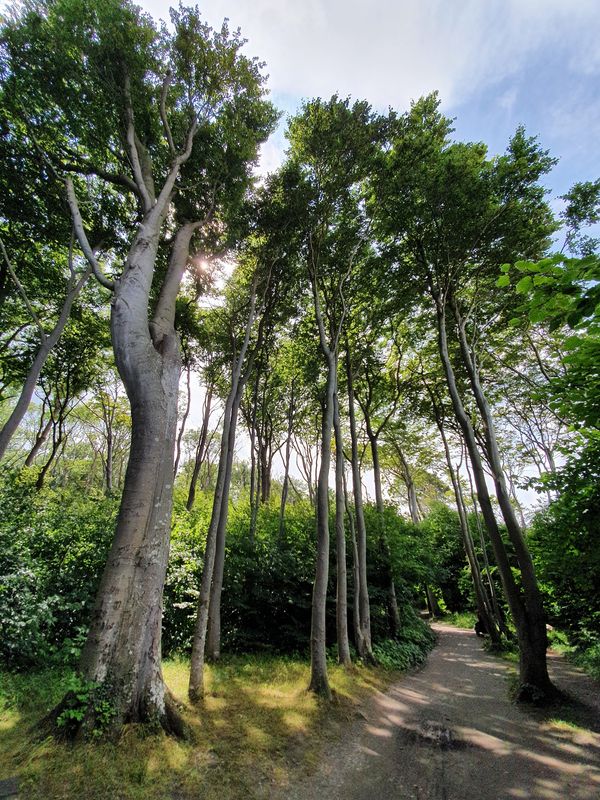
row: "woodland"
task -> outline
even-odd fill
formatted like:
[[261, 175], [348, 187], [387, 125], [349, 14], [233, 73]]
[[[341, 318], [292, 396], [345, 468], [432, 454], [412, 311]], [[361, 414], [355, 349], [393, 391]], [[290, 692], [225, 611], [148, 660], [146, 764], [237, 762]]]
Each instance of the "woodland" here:
[[159, 25], [127, 0], [34, 0], [6, 12], [0, 35], [0, 653], [6, 708], [45, 670], [62, 677], [42, 724], [57, 737], [93, 743], [136, 726], [186, 737], [186, 713], [165, 683], [162, 660], [176, 659], [185, 675], [188, 710], [207, 702], [207, 669], [247, 655], [269, 682], [269, 664], [306, 663], [306, 687], [326, 704], [336, 697], [329, 675], [342, 667], [349, 684], [366, 670], [403, 669], [423, 663], [435, 639], [423, 616], [470, 614], [493, 648], [517, 653], [517, 700], [538, 703], [553, 697], [546, 656], [549, 635], [597, 676], [600, 672], [600, 432], [600, 265], [594, 227], [599, 221], [600, 180], [572, 185], [555, 214], [543, 181], [556, 162], [537, 139], [518, 127], [501, 155], [491, 155], [483, 143], [457, 141], [436, 93], [381, 115], [363, 101], [336, 96], [306, 100], [286, 124], [287, 150], [283, 166], [264, 177], [256, 171], [260, 147], [281, 119], [268, 97], [266, 66], [247, 56], [239, 30], [209, 28], [196, 8], [171, 9], [171, 26]]

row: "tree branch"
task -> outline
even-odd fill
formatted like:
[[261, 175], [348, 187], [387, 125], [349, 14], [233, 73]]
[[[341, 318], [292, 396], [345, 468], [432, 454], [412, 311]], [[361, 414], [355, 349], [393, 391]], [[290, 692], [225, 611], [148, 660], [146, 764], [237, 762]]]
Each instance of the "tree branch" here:
[[105, 276], [99, 263], [96, 258], [87, 238], [83, 224], [73, 184], [71, 177], [66, 177], [65, 182], [68, 202], [73, 222], [75, 233], [83, 252], [91, 267], [95, 277], [101, 285], [114, 292], [114, 283]]
[[2, 239], [0, 237], [0, 248], [11, 278], [15, 284], [20, 295], [24, 302], [27, 309], [39, 331], [40, 337], [42, 343], [46, 342], [46, 333], [37, 315], [30, 302], [25, 290], [13, 268], [9, 258]]

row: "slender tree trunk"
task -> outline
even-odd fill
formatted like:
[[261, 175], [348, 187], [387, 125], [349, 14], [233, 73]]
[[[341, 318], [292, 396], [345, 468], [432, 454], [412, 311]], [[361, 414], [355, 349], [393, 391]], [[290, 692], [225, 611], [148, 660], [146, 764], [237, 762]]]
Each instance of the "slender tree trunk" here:
[[388, 602], [388, 612], [390, 632], [392, 638], [398, 635], [400, 628], [400, 618], [397, 601], [391, 559], [391, 553], [386, 533], [385, 520], [385, 511], [382, 490], [378, 440], [372, 429], [371, 422], [367, 412], [365, 418], [372, 457], [377, 511], [378, 515], [380, 547], [383, 559]]
[[337, 581], [336, 602], [336, 612], [338, 655], [339, 663], [345, 666], [351, 666], [348, 632], [347, 585], [346, 544], [344, 519], [345, 515], [344, 474], [344, 463], [343, 442], [339, 410], [339, 401], [336, 389], [334, 397], [334, 424], [336, 455], [335, 468], [335, 495], [336, 499], [335, 514]]
[[461, 428], [472, 466], [474, 479], [484, 520], [489, 534], [505, 593], [516, 626], [520, 652], [520, 676], [523, 698], [530, 694], [530, 687], [537, 687], [543, 694], [553, 690], [547, 673], [546, 654], [546, 635], [544, 626], [543, 638], [539, 633], [536, 619], [531, 626], [525, 600], [521, 595], [512, 572], [494, 513], [486, 483], [484, 471], [474, 430], [459, 393], [448, 350], [445, 309], [444, 303], [438, 294], [434, 294], [436, 305], [436, 317], [438, 332], [438, 346], [455, 415]]
[[186, 367], [186, 403], [184, 413], [182, 417], [181, 422], [176, 440], [176, 451], [174, 465], [174, 476], [176, 477], [178, 470], [181, 455], [182, 441], [191, 404], [191, 365], [188, 363]]
[[409, 465], [399, 444], [394, 440], [394, 447], [400, 459], [401, 464], [402, 476], [407, 492], [407, 499], [411, 521], [417, 525], [420, 521], [420, 515], [418, 505], [416, 492]]
[[224, 573], [226, 534], [229, 506], [229, 494], [235, 444], [238, 413], [243, 391], [243, 380], [240, 379], [231, 412], [231, 420], [229, 426], [226, 473], [217, 532], [217, 538], [215, 558], [209, 604], [209, 612], [206, 651], [207, 658], [212, 661], [220, 659], [221, 619], [220, 607]]
[[441, 610], [437, 599], [433, 593], [429, 584], [425, 583], [425, 590], [427, 603], [431, 616], [435, 618], [441, 616]]
[[492, 413], [480, 381], [479, 371], [467, 341], [465, 322], [462, 318], [456, 300], [451, 296], [451, 305], [457, 324], [462, 358], [466, 368], [474, 398], [482, 418], [488, 461], [491, 469], [498, 501], [503, 518], [520, 567], [526, 617], [527, 633], [525, 649], [521, 648], [520, 656], [521, 678], [523, 684], [537, 689], [545, 693], [553, 693], [553, 688], [548, 674], [546, 653], [547, 647], [546, 616], [530, 552], [510, 499], [497, 441]]
[[249, 539], [253, 545], [255, 539], [258, 511], [257, 484], [258, 486], [256, 445], [257, 437], [257, 417], [258, 397], [260, 377], [260, 365], [257, 363], [255, 380], [252, 395], [252, 409], [250, 415], [250, 445], [251, 463], [250, 486], [249, 498], [250, 500], [250, 516]]
[[291, 385], [290, 403], [288, 409], [288, 420], [284, 462], [284, 477], [282, 487], [281, 499], [279, 517], [279, 538], [282, 539], [285, 532], [285, 513], [289, 487], [289, 472], [291, 453], [291, 444], [294, 418], [295, 404], [295, 379], [293, 379]]
[[69, 282], [65, 299], [58, 319], [50, 334], [44, 334], [35, 356], [16, 404], [8, 419], [0, 431], [0, 460], [2, 459], [9, 444], [20, 424], [28, 409], [40, 375], [48, 356], [60, 338], [68, 321], [73, 303], [92, 273], [90, 267], [76, 280], [74, 275]]
[[326, 656], [326, 606], [329, 560], [329, 478], [334, 407], [334, 396], [336, 389], [336, 357], [330, 350], [326, 355], [328, 360], [326, 394], [323, 400], [322, 417], [321, 458], [317, 488], [316, 508], [317, 540], [316, 566], [312, 600], [310, 646], [311, 658], [311, 675], [309, 690], [330, 699], [331, 695], [328, 678]]
[[45, 424], [43, 424], [43, 416], [40, 422], [40, 428], [35, 440], [34, 444], [27, 457], [24, 463], [24, 467], [31, 467], [33, 464], [37, 455], [45, 443], [52, 428], [53, 423], [51, 415]]
[[362, 487], [358, 449], [358, 439], [356, 426], [355, 405], [353, 382], [353, 374], [348, 343], [346, 341], [346, 368], [351, 444], [351, 460], [354, 503], [356, 516], [359, 581], [360, 625], [361, 635], [357, 641], [357, 648], [360, 656], [365, 662], [374, 663], [372, 648], [370, 613], [370, 606], [367, 575], [367, 540], [363, 506]]
[[210, 422], [211, 409], [214, 386], [212, 380], [208, 386], [204, 401], [202, 426], [196, 450], [194, 466], [191, 478], [186, 505], [187, 510], [191, 512], [195, 499], [197, 483], [201, 468], [206, 456], [208, 439], [208, 430]]
[[256, 301], [257, 276], [254, 280], [251, 288], [250, 309], [243, 342], [232, 372], [232, 384], [226, 403], [223, 421], [223, 429], [217, 477], [211, 517], [207, 536], [192, 647], [190, 668], [189, 697], [192, 702], [199, 702], [204, 694], [204, 672], [205, 650], [208, 622], [210, 598], [217, 544], [217, 534], [226, 482], [231, 414], [255, 318]]
[[361, 628], [360, 609], [360, 574], [359, 557], [354, 518], [349, 500], [345, 470], [342, 474], [345, 506], [347, 516], [351, 535], [353, 562], [353, 584], [354, 590], [353, 613], [353, 628], [355, 645], [360, 657], [362, 658], [361, 653], [365, 652], [365, 647]]

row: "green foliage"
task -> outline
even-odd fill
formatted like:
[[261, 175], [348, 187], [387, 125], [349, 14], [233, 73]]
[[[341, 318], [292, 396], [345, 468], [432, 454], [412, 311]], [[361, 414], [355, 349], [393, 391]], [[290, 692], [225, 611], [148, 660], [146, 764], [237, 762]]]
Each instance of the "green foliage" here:
[[384, 669], [395, 670], [404, 670], [421, 665], [426, 659], [428, 654], [435, 644], [435, 635], [427, 624], [415, 614], [414, 610], [409, 606], [402, 606], [401, 632], [396, 639], [385, 639], [374, 644], [373, 651], [378, 662]]
[[111, 692], [106, 684], [83, 680], [79, 675], [73, 675], [67, 685], [65, 697], [61, 705], [62, 709], [56, 718], [56, 726], [68, 736], [79, 728], [80, 723], [89, 715], [93, 716], [94, 722], [92, 732], [93, 738], [99, 738], [107, 733], [116, 714], [116, 709], [111, 699]]
[[547, 508], [537, 514], [532, 522], [529, 540], [541, 586], [546, 596], [551, 621], [570, 632], [576, 643], [588, 646], [600, 637], [600, 553], [597, 540], [600, 523], [600, 438], [596, 435], [589, 438], [579, 453], [574, 453], [556, 474], [546, 476], [540, 485], [558, 494]]
[[112, 538], [117, 505], [114, 499], [82, 493], [76, 486], [35, 489], [36, 469], [12, 473], [5, 472], [0, 483], [0, 506], [3, 512], [0, 522], [0, 618], [3, 634], [0, 640], [0, 658], [11, 667], [18, 668], [47, 663], [49, 659], [72, 662], [76, 658], [85, 635], [96, 588]]

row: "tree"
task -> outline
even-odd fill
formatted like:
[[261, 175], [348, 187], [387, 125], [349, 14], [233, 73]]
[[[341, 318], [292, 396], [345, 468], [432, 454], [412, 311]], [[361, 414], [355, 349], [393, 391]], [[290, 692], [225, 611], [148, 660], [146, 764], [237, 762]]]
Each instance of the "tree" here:
[[[114, 541], [99, 588], [92, 624], [79, 666], [84, 678], [104, 687], [114, 708], [113, 727], [129, 721], [153, 720], [169, 730], [179, 729], [176, 713], [165, 692], [160, 665], [161, 601], [168, 556], [180, 357], [175, 322], [176, 297], [195, 239], [216, 243], [235, 217], [246, 190], [258, 144], [266, 135], [274, 119], [272, 108], [264, 99], [259, 65], [240, 53], [243, 41], [224, 26], [214, 33], [191, 8], [171, 12], [173, 33], [158, 32], [149, 18], [127, 2], [81, 3], [75, 0], [37, 4], [9, 22], [3, 32], [6, 56], [5, 77], [27, 126], [27, 133], [44, 159], [48, 175], [63, 184], [76, 238], [97, 279], [112, 296], [111, 330], [115, 361], [131, 404], [132, 443]], [[87, 185], [83, 178], [116, 194], [122, 209], [125, 262], [116, 257], [104, 272], [89, 241], [81, 200]], [[97, 724], [92, 703], [83, 715], [83, 730]], [[165, 244], [165, 226], [171, 235]], [[74, 701], [67, 695], [63, 706]]]

